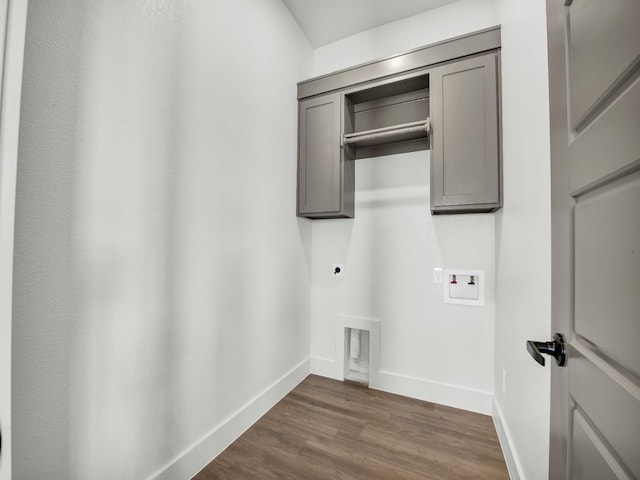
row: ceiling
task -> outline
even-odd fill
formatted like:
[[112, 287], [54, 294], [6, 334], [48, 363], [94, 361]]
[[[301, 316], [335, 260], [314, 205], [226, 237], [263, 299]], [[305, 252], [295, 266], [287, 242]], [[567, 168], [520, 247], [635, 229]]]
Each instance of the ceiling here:
[[452, 3], [457, 0], [283, 0], [314, 48], [319, 47], [378, 26], [418, 14], [443, 5]]

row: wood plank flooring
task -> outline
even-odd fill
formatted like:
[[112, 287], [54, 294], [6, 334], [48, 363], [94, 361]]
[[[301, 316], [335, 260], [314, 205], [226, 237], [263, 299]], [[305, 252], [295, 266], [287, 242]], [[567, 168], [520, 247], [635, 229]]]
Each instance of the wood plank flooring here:
[[299, 385], [214, 460], [195, 476], [194, 480], [276, 479], [303, 480], [387, 480], [509, 479], [508, 474], [491, 417], [374, 390], [352, 384], [311, 375]]

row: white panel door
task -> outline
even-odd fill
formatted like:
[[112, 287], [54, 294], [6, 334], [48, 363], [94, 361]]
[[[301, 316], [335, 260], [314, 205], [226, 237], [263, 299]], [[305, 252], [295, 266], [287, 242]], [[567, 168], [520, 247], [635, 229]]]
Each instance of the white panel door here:
[[565, 369], [552, 364], [550, 475], [551, 479], [640, 479], [640, 2], [636, 0], [547, 0], [551, 134], [552, 225], [552, 323], [554, 330], [566, 336], [568, 360]]
[[0, 480], [11, 480], [11, 314], [13, 249], [16, 175], [22, 71], [27, 7], [27, 0], [0, 0], [0, 183], [0, 430], [1, 437], [0, 452]]

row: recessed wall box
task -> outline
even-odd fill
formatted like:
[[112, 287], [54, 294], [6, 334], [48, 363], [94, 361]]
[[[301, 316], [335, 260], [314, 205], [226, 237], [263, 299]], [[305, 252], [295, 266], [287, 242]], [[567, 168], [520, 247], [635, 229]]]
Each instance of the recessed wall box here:
[[484, 306], [484, 286], [485, 280], [484, 271], [455, 269], [445, 270], [443, 286], [444, 302], [447, 303], [476, 306]]

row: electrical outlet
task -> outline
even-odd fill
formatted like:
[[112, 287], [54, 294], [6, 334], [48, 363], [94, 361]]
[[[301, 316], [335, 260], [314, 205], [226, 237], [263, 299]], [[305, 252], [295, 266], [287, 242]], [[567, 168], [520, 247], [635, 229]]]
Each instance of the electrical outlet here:
[[505, 369], [503, 369], [502, 372], [502, 393], [505, 394], [506, 394], [507, 384], [507, 373]]
[[436, 284], [442, 284], [443, 282], [443, 269], [441, 268], [434, 268], [433, 271], [433, 283]]

